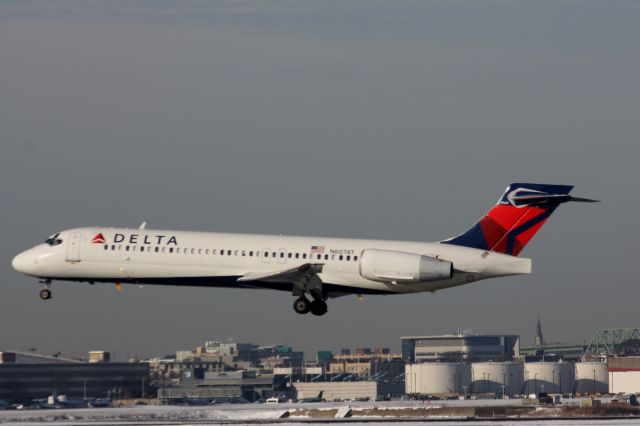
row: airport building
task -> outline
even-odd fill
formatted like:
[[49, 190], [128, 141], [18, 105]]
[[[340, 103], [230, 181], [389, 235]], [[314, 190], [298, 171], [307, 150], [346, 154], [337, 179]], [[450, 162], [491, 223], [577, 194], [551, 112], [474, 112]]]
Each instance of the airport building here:
[[274, 387], [273, 375], [258, 375], [254, 373], [243, 371], [217, 372], [205, 372], [197, 370], [185, 370], [179, 383], [160, 387], [157, 392], [159, 400], [166, 403], [187, 398], [195, 399], [212, 400], [218, 398], [236, 398], [248, 401], [254, 401], [273, 391]]
[[609, 393], [618, 394], [640, 393], [640, 357], [633, 356], [631, 357], [615, 357], [609, 358], [607, 362], [608, 370]]
[[433, 336], [418, 336], [402, 337], [402, 359], [407, 363], [433, 362], [437, 361], [444, 362], [502, 361], [510, 361], [519, 356], [520, 348], [520, 340], [518, 335], [495, 335], [473, 334], [469, 331], [460, 330], [457, 334]]
[[80, 399], [95, 398], [141, 398], [148, 397], [150, 388], [149, 367], [148, 363], [132, 363], [86, 362], [57, 357], [51, 357], [28, 353], [16, 352], [1, 352], [0, 357], [0, 399], [18, 402], [29, 402], [35, 399], [45, 399], [52, 395], [57, 396], [64, 395], [68, 398]]
[[379, 381], [371, 380], [362, 380], [360, 381], [344, 381], [332, 382], [328, 381], [320, 382], [299, 382], [293, 383], [293, 397], [298, 400], [303, 400], [309, 398], [320, 398], [327, 401], [366, 400], [379, 400], [402, 396], [404, 392], [404, 385], [401, 383], [383, 383]]

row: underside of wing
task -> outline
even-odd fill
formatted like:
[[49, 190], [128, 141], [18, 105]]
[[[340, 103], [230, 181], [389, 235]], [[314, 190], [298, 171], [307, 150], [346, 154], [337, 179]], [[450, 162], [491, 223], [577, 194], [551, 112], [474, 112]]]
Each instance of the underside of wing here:
[[294, 288], [293, 295], [302, 295], [306, 292], [312, 292], [316, 294], [322, 294], [322, 281], [317, 274], [322, 273], [323, 264], [315, 263], [306, 263], [295, 267], [278, 271], [264, 272], [250, 272], [243, 275], [236, 280], [239, 282], [247, 282], [256, 281], [272, 283], [292, 283]]
[[307, 263], [296, 267], [282, 270], [265, 272], [250, 272], [243, 275], [236, 280], [240, 282], [252, 281], [275, 282], [292, 282], [305, 281], [322, 272], [323, 264]]

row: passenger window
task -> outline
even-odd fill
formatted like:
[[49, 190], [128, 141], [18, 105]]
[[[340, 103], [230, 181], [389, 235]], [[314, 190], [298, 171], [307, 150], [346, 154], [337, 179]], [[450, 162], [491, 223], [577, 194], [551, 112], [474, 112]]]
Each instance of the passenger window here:
[[288, 254], [288, 258], [292, 258], [292, 254], [290, 251]]
[[191, 248], [190, 252], [192, 255], [195, 254], [196, 250], [195, 252], [195, 248]]
[[322, 255], [321, 254], [317, 254], [317, 259], [321, 259]]
[[166, 251], [166, 247], [162, 247], [162, 253], [165, 253]]
[[205, 255], [208, 255], [209, 253], [209, 249], [206, 249], [205, 251]]
[[125, 248], [126, 251], [129, 251], [130, 250], [130, 246], [127, 245]]
[[198, 254], [201, 255], [202, 253], [202, 249], [200, 249], [202, 248], [198, 249]]
[[358, 260], [358, 256], [354, 256], [353, 260], [356, 261]]
[[280, 258], [284, 258], [285, 257], [285, 253], [283, 252], [280, 253]]
[[249, 256], [252, 257], [253, 255], [253, 251], [249, 251]]
[[276, 257], [276, 252], [272, 252], [272, 257], [276, 258], [274, 257]]
[[227, 255], [229, 255], [229, 257], [232, 253], [232, 251], [231, 250], [227, 250]]
[[235, 250], [234, 253], [235, 256], [238, 256], [238, 250]]
[[302, 257], [303, 255], [303, 259], [306, 259], [307, 258], [307, 254], [305, 253], [303, 253]]
[[220, 255], [224, 255], [225, 251], [224, 250], [220, 250]]
[[350, 261], [350, 255], [347, 255], [346, 258], [347, 261]]
[[343, 255], [339, 255], [339, 260], [342, 261], [343, 259]]
[[137, 250], [137, 246], [132, 246], [132, 249], [135, 253]]
[[246, 251], [244, 250], [242, 250], [241, 254], [244, 258], [246, 255]]
[[299, 257], [299, 253], [295, 253], [295, 258], [298, 259]]
[[329, 259], [329, 255], [327, 254], [325, 254], [325, 260], [328, 260]]
[[174, 252], [174, 248], [172, 247], [173, 248], [169, 248], [169, 252], [172, 253]]
[[108, 245], [104, 245], [104, 250], [108, 250]]
[[155, 251], [156, 253], [159, 252], [159, 247], [155, 247]]
[[115, 245], [112, 245], [111, 248], [111, 250], [115, 250]]

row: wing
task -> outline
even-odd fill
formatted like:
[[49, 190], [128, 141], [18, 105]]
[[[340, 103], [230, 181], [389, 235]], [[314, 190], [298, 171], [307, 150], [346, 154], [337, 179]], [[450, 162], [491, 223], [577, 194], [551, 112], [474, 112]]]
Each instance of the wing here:
[[323, 264], [319, 263], [308, 263], [292, 268], [278, 271], [268, 272], [250, 272], [243, 275], [237, 279], [238, 282], [257, 281], [279, 283], [292, 283], [297, 291], [294, 290], [294, 294], [300, 292], [310, 292], [314, 291], [321, 292], [322, 288], [322, 282], [318, 275], [322, 272]]

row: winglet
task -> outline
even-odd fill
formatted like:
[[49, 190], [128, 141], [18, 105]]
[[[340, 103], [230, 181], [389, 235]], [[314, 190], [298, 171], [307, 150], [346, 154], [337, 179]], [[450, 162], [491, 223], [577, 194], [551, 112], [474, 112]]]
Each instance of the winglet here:
[[147, 225], [146, 221], [143, 221], [141, 225], [139, 227], [140, 230], [142, 230], [146, 229], [146, 223]]

